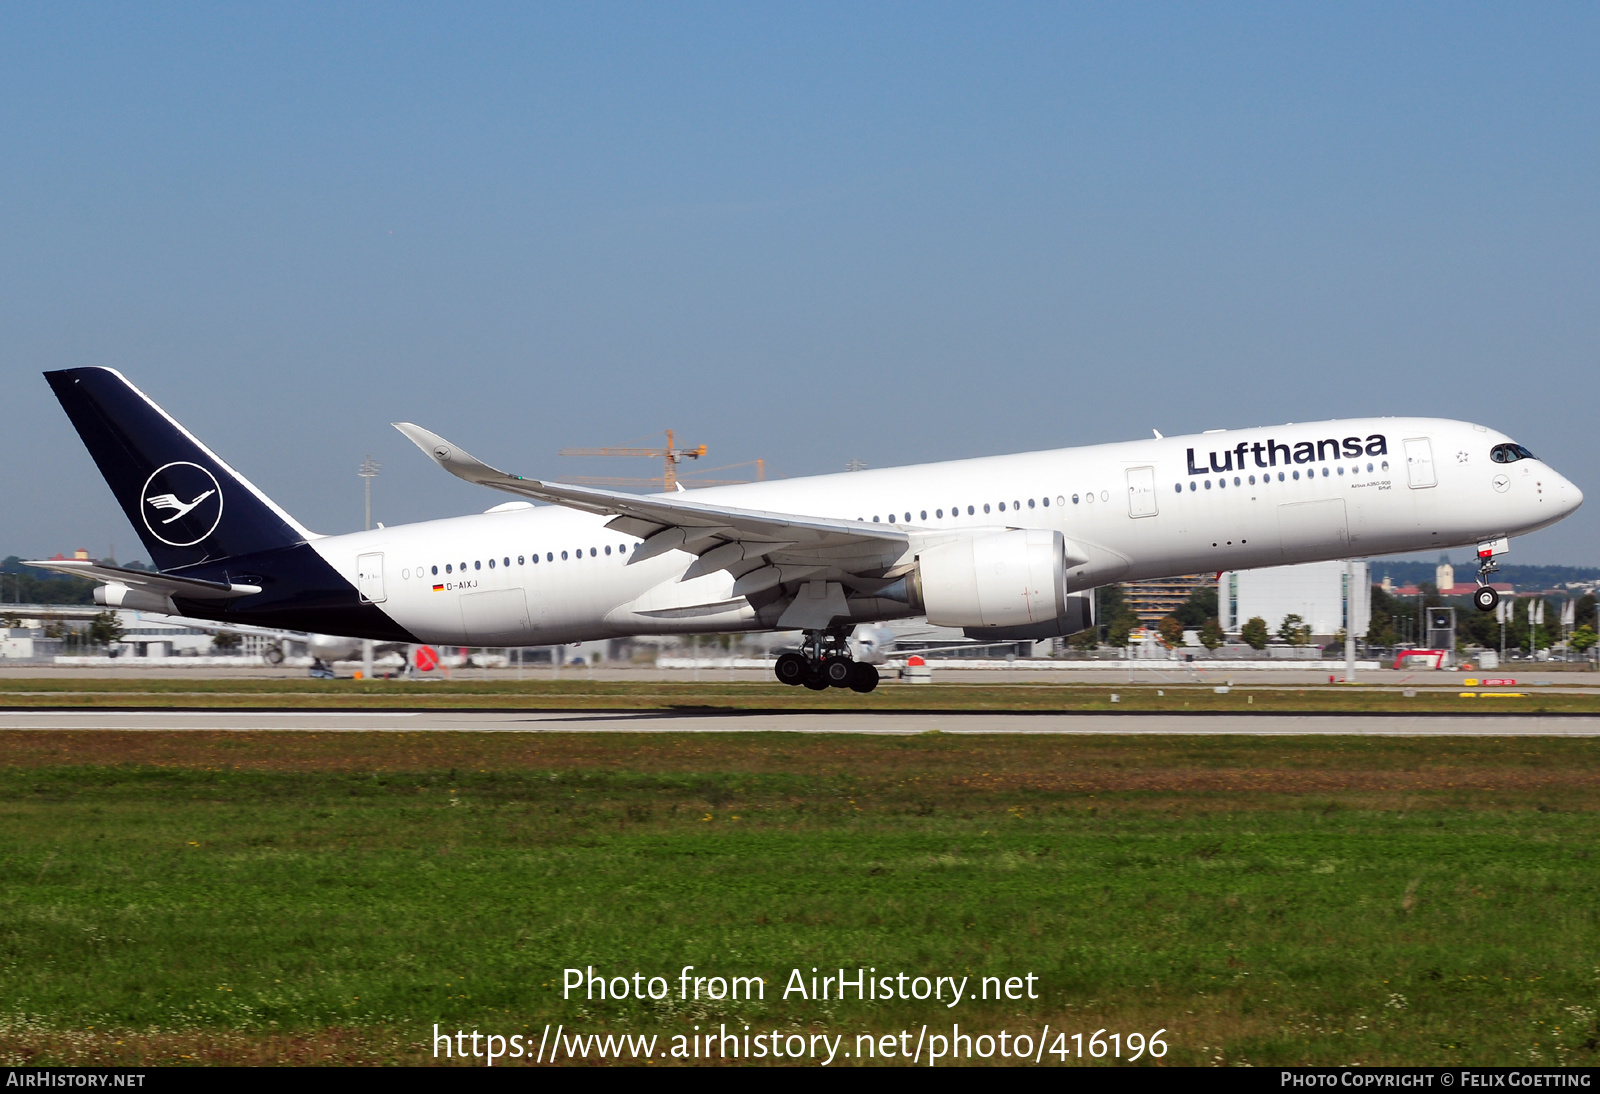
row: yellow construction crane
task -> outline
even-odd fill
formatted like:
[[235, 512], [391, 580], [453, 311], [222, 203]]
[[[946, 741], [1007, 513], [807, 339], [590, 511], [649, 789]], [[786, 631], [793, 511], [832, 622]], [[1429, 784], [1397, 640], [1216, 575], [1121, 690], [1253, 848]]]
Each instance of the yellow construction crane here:
[[611, 456], [662, 459], [664, 475], [653, 478], [571, 476], [564, 480], [577, 484], [637, 487], [653, 487], [672, 492], [680, 487], [691, 488], [740, 484], [751, 480], [700, 479], [698, 475], [755, 465], [757, 481], [765, 481], [765, 461], [761, 459], [713, 468], [680, 479], [677, 466], [683, 459], [697, 459], [707, 453], [705, 444], [694, 448], [676, 448], [674, 442], [674, 431], [666, 430], [666, 449], [627, 446], [595, 448], [566, 448], [559, 451], [559, 455], [580, 457]]
[[663, 459], [663, 476], [657, 479], [608, 479], [592, 477], [577, 477], [571, 480], [577, 483], [616, 485], [659, 485], [668, 492], [677, 488], [677, 464], [684, 459], [697, 459], [705, 454], [708, 449], [703, 444], [695, 448], [676, 448], [674, 442], [674, 433], [670, 429], [666, 431], [666, 449], [639, 447], [566, 448], [559, 451], [559, 455], [580, 457], [613, 456]]

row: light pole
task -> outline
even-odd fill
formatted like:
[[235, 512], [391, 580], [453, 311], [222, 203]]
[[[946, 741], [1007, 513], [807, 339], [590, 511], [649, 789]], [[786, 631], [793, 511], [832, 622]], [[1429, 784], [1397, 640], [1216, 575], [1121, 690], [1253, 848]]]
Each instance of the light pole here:
[[[381, 465], [368, 454], [358, 469], [358, 474], [364, 481], [365, 519], [364, 530], [370, 530], [372, 525], [371, 494], [371, 483], [380, 471]], [[374, 645], [372, 639], [364, 639], [362, 644], [363, 658], [363, 680], [372, 680], [374, 669]]]
[[1353, 631], [1355, 617], [1356, 593], [1353, 561], [1346, 559], [1344, 581], [1345, 589], [1344, 619], [1345, 640], [1344, 644], [1345, 670], [1345, 683], [1355, 683], [1355, 640]]

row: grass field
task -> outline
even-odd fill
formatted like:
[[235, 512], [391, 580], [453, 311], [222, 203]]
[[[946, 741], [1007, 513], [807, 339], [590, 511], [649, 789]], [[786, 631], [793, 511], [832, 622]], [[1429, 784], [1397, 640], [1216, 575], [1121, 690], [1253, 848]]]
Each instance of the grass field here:
[[[970, 1031], [1167, 1031], [1168, 1063], [1596, 1063], [1600, 985], [1600, 764], [1592, 741], [1565, 739], [882, 737], [691, 734], [40, 733], [0, 733], [0, 1063], [427, 1061], [431, 1025], [537, 1035], [548, 1021], [586, 1032], [687, 1032], [696, 1024], [847, 1034], [959, 1023]], [[1002, 1003], [802, 1003], [778, 998], [790, 968], [1039, 977], [1040, 1000]], [[676, 979], [679, 968], [769, 978], [765, 1002], [562, 1002], [561, 969], [582, 966]]]
[[1480, 713], [1487, 709], [1541, 713], [1600, 713], [1600, 691], [1578, 692], [1529, 687], [1511, 695], [1484, 696], [1483, 691], [1455, 686], [1405, 693], [1361, 687], [1239, 686], [1219, 695], [1212, 684], [1117, 685], [1044, 683], [885, 685], [867, 696], [841, 689], [815, 692], [770, 681], [731, 682], [645, 681], [442, 681], [423, 684], [377, 680], [0, 678], [0, 709], [59, 707], [94, 708], [452, 709], [551, 709], [676, 710], [693, 709], [910, 711], [921, 710], [1290, 713]]

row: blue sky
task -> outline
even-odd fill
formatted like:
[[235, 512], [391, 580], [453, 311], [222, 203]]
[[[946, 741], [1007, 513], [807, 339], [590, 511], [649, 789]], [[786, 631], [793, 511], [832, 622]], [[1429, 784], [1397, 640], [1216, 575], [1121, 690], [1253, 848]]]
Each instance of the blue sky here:
[[1593, 500], [1570, 520], [1516, 544], [1512, 561], [1600, 565], [1600, 482], [1595, 455], [1600, 359], [1600, 9], [1592, 5], [919, 5], [4, 5], [0, 10], [0, 420], [15, 466], [0, 481], [4, 552], [48, 553], [81, 545], [136, 556], [135, 539], [38, 373], [88, 363], [118, 367], [306, 524], [330, 533], [360, 526], [360, 458], [380, 459], [374, 516], [389, 523], [476, 511], [503, 499], [444, 477], [386, 423], [415, 419], [508, 469], [544, 476], [653, 473], [648, 464], [557, 458], [559, 447], [632, 442], [669, 426], [720, 464], [762, 457], [787, 476], [838, 470], [853, 456], [873, 466], [1322, 417], [1420, 413], [1477, 420], [1512, 433], [1575, 480]]

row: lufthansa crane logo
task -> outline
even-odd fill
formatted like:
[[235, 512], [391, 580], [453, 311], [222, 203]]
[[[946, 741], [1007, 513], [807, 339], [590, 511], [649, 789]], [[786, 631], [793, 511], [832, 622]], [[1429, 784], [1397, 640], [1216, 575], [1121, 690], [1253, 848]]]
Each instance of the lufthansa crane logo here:
[[146, 528], [160, 541], [174, 547], [194, 546], [212, 534], [221, 520], [223, 501], [219, 483], [207, 469], [190, 462], [172, 462], [160, 468], [150, 476], [141, 492], [141, 511]]

